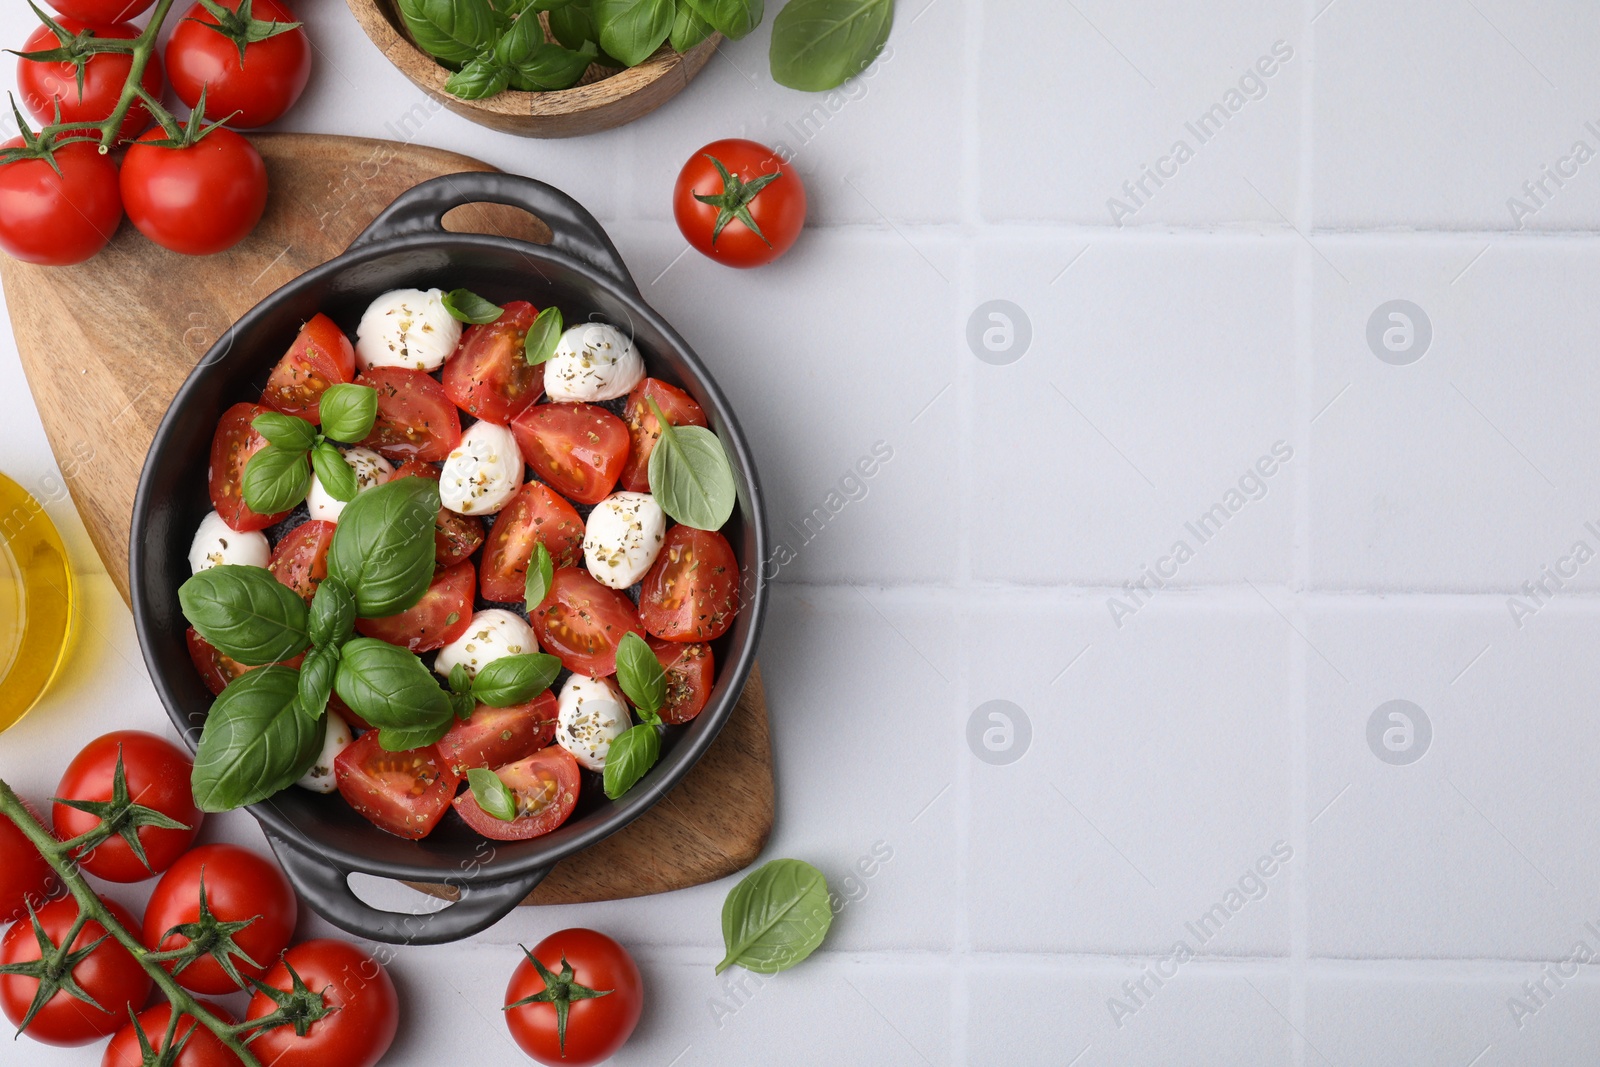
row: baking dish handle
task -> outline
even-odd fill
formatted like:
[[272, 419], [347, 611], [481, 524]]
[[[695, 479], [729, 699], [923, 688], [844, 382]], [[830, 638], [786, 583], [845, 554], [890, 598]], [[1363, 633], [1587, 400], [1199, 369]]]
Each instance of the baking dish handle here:
[[458, 941], [483, 931], [510, 913], [550, 873], [550, 866], [497, 882], [472, 882], [446, 877], [443, 882], [458, 890], [459, 899], [437, 912], [418, 914], [388, 912], [370, 906], [355, 896], [348, 883], [350, 873], [322, 856], [313, 856], [269, 831], [266, 838], [298, 895], [326, 920], [350, 933], [375, 942], [409, 945], [435, 945]]
[[447, 174], [422, 182], [400, 195], [350, 244], [350, 249], [403, 235], [444, 233], [443, 216], [453, 208], [472, 203], [497, 203], [525, 210], [542, 221], [552, 232], [552, 247], [596, 269], [635, 293], [639, 290], [623, 260], [601, 224], [577, 201], [546, 183], [527, 177], [498, 171]]

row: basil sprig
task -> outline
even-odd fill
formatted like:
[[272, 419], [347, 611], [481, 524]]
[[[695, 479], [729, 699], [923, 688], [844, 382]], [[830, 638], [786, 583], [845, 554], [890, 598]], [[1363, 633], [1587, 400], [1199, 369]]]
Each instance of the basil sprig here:
[[342, 581], [329, 577], [319, 583], [308, 612], [308, 637], [317, 648], [335, 647], [343, 644], [352, 633], [356, 607], [354, 597]]
[[326, 389], [319, 400], [319, 415], [323, 434], [326, 438], [347, 443], [357, 443], [369, 435], [375, 422], [377, 411], [377, 392], [372, 387], [351, 383], [337, 383]]
[[894, 0], [790, 0], [774, 20], [769, 57], [774, 80], [787, 87], [807, 91], [829, 91], [868, 67], [882, 51], [893, 24]]
[[715, 969], [718, 975], [734, 963], [759, 974], [772, 974], [785, 970], [804, 960], [822, 943], [831, 925], [833, 914], [825, 877], [813, 865], [794, 859], [772, 860], [744, 878], [728, 895], [722, 913], [722, 931], [727, 953]]
[[431, 744], [443, 736], [455, 719], [455, 709], [449, 697], [419, 658], [407, 650], [377, 639], [360, 637], [349, 640], [342, 648], [333, 688], [353, 712], [379, 730], [379, 744], [388, 751], [400, 751]]
[[361, 493], [343, 510], [328, 551], [328, 575], [342, 582], [354, 596], [358, 617], [377, 618], [397, 614], [417, 604], [433, 579], [435, 548], [432, 530], [440, 507], [438, 482], [427, 478], [399, 478]]
[[303, 661], [298, 676], [297, 702], [299, 712], [311, 722], [321, 721], [333, 689], [341, 652], [336, 648], [314, 648]]
[[269, 515], [290, 510], [306, 498], [311, 483], [312, 469], [333, 498], [347, 502], [354, 499], [358, 486], [356, 476], [332, 441], [354, 444], [369, 435], [377, 414], [377, 392], [369, 386], [338, 382], [324, 391], [319, 400], [320, 432], [309, 420], [276, 412], [263, 412], [251, 424], [269, 443], [249, 458], [240, 488], [246, 504], [257, 513]]
[[600, 47], [629, 67], [643, 63], [666, 41], [672, 29], [675, 12], [675, 0], [593, 0]]
[[648, 477], [652, 493], [664, 512], [678, 523], [705, 531], [716, 531], [727, 522], [737, 502], [737, 486], [733, 470], [720, 440], [709, 429], [693, 426], [673, 426], [652, 398], [646, 397], [659, 426], [660, 436], [648, 463]]
[[441, 61], [458, 67], [473, 60], [480, 51], [491, 44], [496, 34], [495, 11], [486, 0], [398, 0], [397, 4], [406, 28], [419, 47]]
[[195, 802], [205, 812], [220, 812], [260, 802], [293, 784], [310, 768], [322, 748], [326, 719], [320, 714], [314, 721], [299, 712], [299, 676], [295, 670], [279, 666], [266, 666], [237, 677], [214, 702], [196, 753], [191, 785]]
[[665, 701], [667, 688], [664, 670], [655, 654], [644, 640], [630, 631], [622, 639], [617, 652], [617, 681], [643, 721], [626, 731], [612, 742], [608, 750], [603, 773], [604, 789], [608, 798], [615, 800], [627, 793], [658, 761], [660, 753], [660, 709]]
[[201, 636], [227, 656], [248, 667], [279, 663], [300, 653], [310, 643], [306, 605], [300, 596], [279, 582], [264, 568], [222, 564], [196, 573], [179, 587], [179, 603], [186, 618]]
[[538, 365], [546, 362], [554, 356], [559, 341], [564, 331], [564, 320], [559, 307], [551, 306], [541, 310], [530, 327], [524, 342], [525, 361], [530, 365]]
[[557, 657], [543, 653], [529, 653], [501, 657], [484, 666], [474, 676], [470, 676], [463, 664], [455, 664], [448, 677], [451, 694], [456, 700], [456, 713], [459, 718], [466, 718], [478, 702], [497, 709], [526, 703], [551, 686], [560, 670], [561, 664]]
[[467, 773], [468, 782], [475, 800], [485, 813], [499, 820], [509, 822], [517, 817], [517, 807], [514, 795], [508, 786], [491, 770], [484, 768], [472, 768]]

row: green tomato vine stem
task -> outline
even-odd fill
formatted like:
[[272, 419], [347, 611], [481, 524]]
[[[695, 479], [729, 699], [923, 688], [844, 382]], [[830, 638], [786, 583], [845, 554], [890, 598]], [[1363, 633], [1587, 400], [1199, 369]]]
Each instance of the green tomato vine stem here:
[[60, 135], [91, 130], [99, 130], [99, 153], [106, 154], [115, 144], [118, 132], [129, 109], [135, 101], [141, 101], [149, 108], [154, 119], [172, 137], [181, 136], [181, 131], [174, 117], [142, 87], [142, 79], [150, 59], [156, 50], [158, 36], [175, 0], [157, 0], [148, 23], [135, 40], [94, 38], [87, 47], [90, 52], [116, 52], [131, 55], [131, 65], [117, 104], [109, 116], [99, 123], [65, 122], [46, 125], [37, 132], [41, 140], [50, 145]]

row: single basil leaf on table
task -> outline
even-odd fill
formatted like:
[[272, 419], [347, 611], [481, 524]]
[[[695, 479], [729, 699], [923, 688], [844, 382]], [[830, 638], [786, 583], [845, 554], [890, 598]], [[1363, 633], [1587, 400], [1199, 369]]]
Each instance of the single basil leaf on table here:
[[297, 706], [309, 723], [319, 720], [326, 710], [339, 663], [339, 653], [333, 648], [313, 648], [303, 661], [299, 671]]
[[301, 713], [298, 706], [299, 672], [280, 666], [269, 666], [244, 674], [230, 684], [212, 705], [195, 756], [191, 787], [196, 804], [206, 812], [228, 811], [265, 800], [298, 780], [312, 766], [322, 747], [327, 717], [319, 716], [313, 721]]
[[309, 642], [306, 605], [299, 595], [280, 583], [264, 568], [223, 564], [200, 572], [187, 579], [179, 588], [179, 602], [185, 617], [203, 638], [227, 656], [248, 667], [283, 662], [304, 650]]
[[262, 515], [270, 515], [290, 510], [304, 500], [310, 487], [311, 469], [307, 464], [305, 451], [288, 449], [270, 444], [251, 455], [247, 463], [241, 485], [244, 501], [253, 510]]
[[417, 604], [432, 582], [435, 561], [434, 526], [440, 507], [438, 483], [430, 478], [410, 477], [393, 480], [360, 493], [342, 512], [328, 554], [328, 575], [343, 582], [355, 596], [358, 617], [377, 618], [397, 614]]
[[341, 645], [351, 634], [355, 617], [355, 601], [348, 588], [337, 578], [324, 578], [318, 585], [308, 612], [308, 632], [311, 642], [319, 648]]
[[659, 424], [660, 435], [648, 464], [649, 484], [658, 504], [667, 515], [679, 523], [702, 530], [717, 531], [727, 522], [737, 502], [737, 486], [732, 468], [721, 442], [710, 430], [693, 426], [672, 426], [653, 399], [646, 398]]
[[456, 716], [450, 696], [441, 688], [432, 672], [411, 652], [377, 639], [357, 637], [343, 645], [334, 690], [356, 714], [376, 728], [398, 730], [447, 726]]
[[341, 442], [353, 444], [365, 439], [371, 432], [377, 414], [377, 393], [373, 387], [351, 383], [336, 383], [323, 392], [319, 402], [322, 433], [327, 437]]
[[632, 727], [614, 740], [609, 747], [604, 767], [603, 782], [604, 790], [608, 798], [615, 800], [626, 794], [658, 761], [660, 753], [660, 738], [656, 725], [644, 724]]
[[525, 587], [525, 608], [529, 613], [545, 599], [553, 581], [553, 560], [547, 548], [541, 543], [537, 541], [526, 572]]
[[492, 707], [502, 708], [525, 703], [550, 687], [560, 670], [560, 660], [554, 656], [542, 653], [528, 653], [501, 657], [484, 666], [472, 681], [471, 692], [475, 700]]
[[722, 928], [727, 954], [715, 969], [718, 975], [734, 963], [759, 974], [772, 974], [790, 968], [810, 955], [822, 942], [830, 926], [833, 915], [825, 878], [817, 868], [798, 860], [782, 859], [770, 861], [746, 877], [730, 892], [722, 911]]
[[309, 450], [316, 439], [316, 427], [305, 419], [276, 412], [265, 412], [252, 419], [252, 428], [259, 433], [271, 444], [285, 450], [303, 452]]
[[466, 775], [475, 801], [484, 812], [497, 819], [508, 822], [513, 821], [517, 814], [515, 798], [512, 792], [494, 772], [485, 768], [471, 768]]
[[705, 21], [726, 37], [737, 40], [749, 34], [759, 25], [764, 16], [764, 0], [680, 0], [680, 6], [691, 8]]
[[600, 47], [628, 67], [636, 66], [650, 57], [670, 35], [675, 12], [673, 0], [594, 0], [594, 12]]
[[616, 677], [624, 693], [646, 722], [654, 720], [666, 697], [667, 686], [665, 674], [658, 659], [647, 643], [637, 633], [627, 632], [618, 646]]
[[355, 471], [346, 461], [340, 450], [326, 441], [321, 441], [310, 452], [311, 463], [320, 484], [334, 499], [347, 503], [354, 500], [359, 490], [359, 483]]
[[495, 13], [488, 0], [397, 0], [397, 6], [407, 30], [420, 48], [437, 59], [457, 66], [471, 62], [480, 51], [492, 42], [495, 31]]
[[[451, 316], [461, 322], [472, 324], [485, 324], [494, 322], [502, 316], [503, 308], [466, 289], [456, 289], [444, 294], [442, 303]], [[528, 24], [519, 20], [507, 34], [507, 38], [522, 32], [521, 27]], [[498, 43], [495, 50], [498, 55]]]
[[685, 53], [711, 36], [715, 29], [685, 0], [678, 0], [672, 29], [668, 39], [672, 48], [679, 53]]
[[825, 91], [835, 88], [870, 65], [881, 52], [893, 25], [894, 0], [790, 0], [775, 18], [769, 52], [772, 78], [785, 86], [804, 91]]
[[542, 43], [535, 45], [527, 57], [512, 68], [511, 85], [523, 91], [557, 91], [575, 86], [598, 55], [598, 48], [591, 42], [585, 42], [578, 50], [570, 50], [558, 44]]

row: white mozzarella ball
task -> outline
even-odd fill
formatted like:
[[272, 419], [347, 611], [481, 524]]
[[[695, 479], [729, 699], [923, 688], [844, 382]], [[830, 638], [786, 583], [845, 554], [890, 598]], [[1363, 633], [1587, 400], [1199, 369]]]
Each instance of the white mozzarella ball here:
[[602, 323], [584, 323], [566, 330], [559, 339], [554, 356], [545, 365], [545, 391], [550, 399], [556, 401], [602, 401], [624, 396], [645, 377], [643, 361], [632, 341], [614, 326]]
[[640, 581], [654, 562], [662, 546], [666, 525], [664, 512], [649, 493], [617, 492], [601, 501], [588, 516], [583, 544], [586, 565], [591, 574], [602, 584], [615, 589], [625, 589]]
[[334, 767], [340, 752], [353, 741], [353, 736], [348, 724], [337, 714], [329, 709], [326, 719], [326, 730], [322, 749], [312, 766], [296, 783], [299, 787], [318, 793], [328, 794], [336, 791], [337, 785]]
[[608, 681], [574, 674], [569, 677], [560, 693], [556, 738], [558, 744], [565, 749], [583, 766], [592, 771], [603, 771], [611, 743], [631, 726], [630, 714], [622, 698]]
[[258, 531], [238, 532], [229, 527], [216, 511], [212, 511], [202, 520], [193, 539], [188, 558], [193, 574], [223, 564], [266, 568], [270, 559], [270, 545], [265, 535]]
[[442, 467], [440, 479], [440, 497], [442, 506], [462, 515], [482, 515], [496, 513], [507, 504], [522, 486], [525, 466], [523, 457], [512, 431], [507, 427], [480, 420], [465, 430], [457, 446], [447, 457]]
[[[394, 476], [395, 468], [388, 460], [373, 450], [360, 447], [352, 447], [341, 451], [345, 461], [356, 473], [358, 493], [387, 482]], [[311, 519], [337, 523], [342, 512], [348, 502], [336, 499], [324, 487], [314, 472], [306, 500]]]
[[437, 653], [434, 668], [438, 673], [447, 677], [456, 664], [464, 666], [469, 677], [475, 677], [480, 670], [495, 660], [509, 656], [539, 652], [535, 636], [528, 622], [519, 615], [505, 609], [487, 609], [474, 614], [466, 631], [455, 641], [442, 647]]
[[451, 316], [442, 301], [442, 291], [436, 288], [427, 290], [405, 289], [390, 291], [375, 299], [365, 311], [358, 327], [355, 351], [359, 367], [363, 370], [379, 367], [395, 367], [413, 370], [430, 371], [439, 368], [454, 352], [462, 332], [462, 324]]

